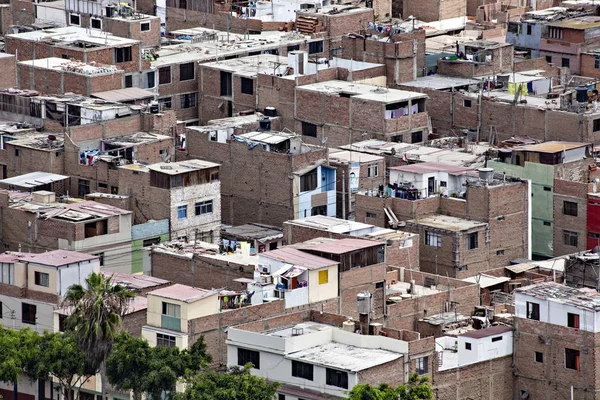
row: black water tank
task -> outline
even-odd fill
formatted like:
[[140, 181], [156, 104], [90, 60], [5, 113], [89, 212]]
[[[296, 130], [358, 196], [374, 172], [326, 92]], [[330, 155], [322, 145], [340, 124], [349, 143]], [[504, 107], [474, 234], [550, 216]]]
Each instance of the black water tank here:
[[271, 107], [265, 107], [264, 111], [264, 115], [270, 117], [276, 117], [277, 114], [276, 109], [277, 108]]
[[271, 128], [271, 122], [269, 117], [265, 117], [259, 121], [259, 124], [260, 130], [269, 131]]
[[115, 9], [115, 6], [113, 5], [110, 5], [106, 6], [106, 17], [110, 18], [113, 17]]
[[587, 103], [588, 99], [588, 88], [586, 87], [580, 86], [576, 88], [576, 98], [577, 102], [583, 103]]

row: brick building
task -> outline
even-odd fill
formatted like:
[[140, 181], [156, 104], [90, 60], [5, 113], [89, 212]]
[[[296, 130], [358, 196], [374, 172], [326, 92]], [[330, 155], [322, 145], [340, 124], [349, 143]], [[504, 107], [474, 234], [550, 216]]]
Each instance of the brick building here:
[[328, 145], [333, 147], [367, 139], [370, 137], [390, 141], [416, 143], [422, 143], [428, 136], [428, 115], [426, 109], [427, 95], [394, 89], [387, 89], [372, 85], [360, 84], [336, 80], [300, 86], [296, 88], [296, 101], [304, 106], [296, 110], [296, 131], [302, 132], [304, 138], [316, 143], [326, 141]]
[[464, 58], [449, 60], [442, 58], [438, 59], [438, 73], [447, 76], [455, 76], [469, 78], [476, 76], [512, 71], [513, 67], [513, 56], [514, 50], [512, 45], [504, 43], [500, 43], [487, 40], [481, 40], [477, 41], [467, 42], [458, 45], [458, 54], [464, 54]]
[[138, 40], [130, 39], [107, 34], [99, 31], [90, 30], [76, 26], [69, 26], [54, 29], [50, 32], [43, 30], [7, 35], [6, 40], [6, 52], [17, 56], [17, 61], [35, 60], [50, 57], [61, 58], [88, 63], [94, 62], [101, 65], [113, 65], [124, 72], [123, 87], [131, 87], [152, 88], [149, 84], [154, 82], [148, 81], [147, 74], [154, 74], [154, 71], [150, 71], [150, 61], [142, 57], [142, 43]]
[[411, 81], [424, 75], [425, 67], [425, 29], [418, 29], [410, 32], [404, 32], [383, 38], [373, 37], [369, 38], [351, 34], [345, 35], [342, 39], [342, 58], [357, 60], [373, 63], [384, 64], [386, 68], [387, 87], [393, 87], [398, 84]]
[[121, 89], [124, 82], [124, 72], [118, 70], [112, 65], [105, 66], [66, 60], [62, 58], [51, 57], [40, 59], [35, 59], [27, 61], [21, 61], [17, 63], [18, 88], [38, 91], [44, 93], [62, 95], [68, 92], [88, 96], [97, 91]]
[[335, 169], [322, 164], [327, 156], [327, 148], [304, 144], [298, 135], [280, 132], [252, 132], [238, 136], [225, 132], [213, 135], [201, 129], [190, 127], [186, 130], [187, 156], [221, 163], [221, 175], [222, 221], [226, 224], [238, 225], [250, 222], [255, 222], [278, 226], [287, 220], [317, 214], [336, 215], [335, 189]]
[[561, 398], [568, 398], [593, 399], [596, 393], [595, 364], [598, 357], [598, 348], [596, 341], [597, 328], [594, 323], [598, 309], [596, 304], [599, 296], [596, 290], [587, 288], [577, 289], [551, 282], [515, 289], [515, 345], [514, 368], [516, 379], [516, 393], [523, 398], [533, 399], [542, 397]]
[[[514, 259], [525, 257], [529, 259], [531, 238], [528, 229], [530, 221], [528, 200], [530, 191], [528, 183], [519, 179], [492, 173], [493, 177], [486, 175], [482, 178], [468, 177], [465, 183], [466, 189], [459, 188], [459, 193], [448, 192], [448, 197], [437, 195], [425, 198], [416, 195], [417, 189], [409, 187], [420, 183], [409, 182], [390, 188], [391, 195], [386, 194], [373, 196], [366, 193], [357, 194], [356, 220], [370, 223], [380, 226], [399, 226], [404, 222], [420, 236], [420, 268], [426, 272], [435, 273], [436, 259], [439, 273], [442, 264], [453, 260], [470, 259], [474, 266], [453, 264], [447, 271], [449, 276], [465, 278], [494, 267], [505, 265]], [[434, 187], [441, 186], [441, 179], [437, 184], [434, 177]], [[448, 236], [448, 240], [443, 240], [442, 233]], [[441, 219], [441, 224], [435, 222], [436, 217]], [[458, 229], [462, 225], [469, 229]], [[417, 165], [427, 166], [427, 163]], [[476, 254], [476, 259], [470, 258]], [[425, 227], [433, 225], [431, 229]], [[511, 233], [507, 235], [507, 228]]]
[[0, 79], [0, 88], [3, 89], [14, 87], [18, 84], [17, 79], [17, 75], [16, 58], [14, 55], [3, 53], [0, 57], [0, 66], [2, 69], [3, 73]]
[[444, 20], [449, 20], [467, 16], [467, 0], [454, 0], [448, 1], [432, 0], [428, 0], [424, 2], [413, 2], [406, 0], [402, 1], [393, 3], [393, 11], [396, 18], [400, 12], [400, 18], [407, 19], [411, 16], [418, 20], [428, 22], [432, 22]]
[[40, 191], [32, 193], [9, 192], [5, 190], [1, 193], [2, 211], [2, 239], [6, 250], [16, 251], [20, 249], [38, 253], [56, 249], [78, 251], [100, 256], [102, 270], [127, 272], [131, 271], [131, 212], [91, 201], [85, 201], [70, 203], [58, 203], [53, 192]]
[[137, 164], [130, 164], [119, 168], [119, 192], [128, 194], [133, 203], [134, 221], [139, 224], [151, 220], [170, 219], [170, 230], [172, 238], [202, 240], [210, 243], [219, 241], [221, 220], [221, 188], [219, 164], [206, 161], [190, 159], [185, 161], [177, 162], [165, 162], [147, 165]]

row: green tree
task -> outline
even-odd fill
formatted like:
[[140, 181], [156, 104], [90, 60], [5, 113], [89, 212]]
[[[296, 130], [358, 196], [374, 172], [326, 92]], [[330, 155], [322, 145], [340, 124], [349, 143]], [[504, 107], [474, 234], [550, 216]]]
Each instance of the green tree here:
[[198, 372], [208, 366], [212, 359], [206, 351], [206, 346], [202, 337], [193, 344], [191, 349], [181, 351], [177, 348], [159, 347], [151, 347], [145, 339], [134, 337], [128, 333], [123, 333], [118, 335], [106, 364], [107, 380], [116, 388], [120, 390], [132, 390], [136, 400], [141, 398], [142, 393], [148, 392], [159, 399], [163, 392], [173, 391], [178, 380], [184, 377]]
[[173, 400], [245, 400], [249, 399], [256, 400], [272, 400], [279, 386], [279, 383], [269, 383], [263, 378], [255, 376], [250, 373], [250, 365], [243, 368], [233, 367], [224, 372], [210, 371], [206, 372], [202, 372], [187, 380], [186, 390], [182, 393], [173, 394]]
[[428, 400], [433, 399], [433, 391], [429, 383], [429, 378], [426, 376], [420, 376], [415, 372], [409, 377], [409, 381], [404, 385], [394, 388], [385, 383], [381, 384], [377, 387], [373, 387], [368, 384], [357, 384], [349, 393], [349, 400], [356, 400]]
[[68, 332], [64, 334], [46, 332], [39, 338], [37, 351], [33, 357], [28, 360], [25, 366], [26, 373], [33, 379], [41, 379], [56, 378], [61, 386], [63, 394], [67, 400], [73, 400], [80, 392], [80, 388], [97, 372], [86, 362], [87, 358], [73, 334]]
[[17, 386], [21, 376], [25, 371], [28, 360], [34, 358], [37, 351], [37, 343], [39, 339], [39, 335], [34, 331], [26, 328], [19, 331], [5, 328], [0, 325], [0, 381], [14, 384], [14, 396], [16, 400], [18, 391]]
[[[112, 348], [113, 342], [122, 322], [122, 318], [127, 310], [129, 304], [135, 293], [128, 290], [123, 286], [112, 282], [111, 277], [105, 277], [100, 273], [93, 273], [86, 278], [86, 287], [79, 284], [69, 287], [64, 299], [63, 306], [72, 307], [72, 312], [65, 322], [68, 330], [72, 331], [78, 343], [86, 355], [86, 360], [89, 366], [97, 371], [103, 371], [106, 360]], [[106, 391], [105, 378], [105, 373], [102, 373], [102, 391]]]

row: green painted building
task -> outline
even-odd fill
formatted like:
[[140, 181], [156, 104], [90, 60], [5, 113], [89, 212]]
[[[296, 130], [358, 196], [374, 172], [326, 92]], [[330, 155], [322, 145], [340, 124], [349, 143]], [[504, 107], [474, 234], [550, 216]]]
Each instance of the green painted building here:
[[132, 226], [132, 273], [142, 273], [144, 264], [144, 255], [145, 253], [143, 249], [158, 243], [170, 240], [169, 219], [165, 219], [157, 221], [152, 220], [142, 224]]

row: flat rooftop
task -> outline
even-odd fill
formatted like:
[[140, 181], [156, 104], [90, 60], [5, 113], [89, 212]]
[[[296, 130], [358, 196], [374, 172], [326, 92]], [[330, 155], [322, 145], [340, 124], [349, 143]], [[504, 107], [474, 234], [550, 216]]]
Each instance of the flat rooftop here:
[[[102, 139], [102, 143], [110, 144], [114, 146], [129, 147], [145, 143], [152, 143], [160, 141], [170, 140], [174, 139], [172, 137], [164, 135], [151, 133], [147, 132], [138, 132], [133, 134], [121, 136], [114, 137], [109, 139]], [[171, 164], [177, 164], [175, 163], [168, 163]], [[105, 151], [111, 151], [109, 149]]]
[[292, 133], [271, 131], [267, 132], [259, 132], [255, 131], [242, 134], [236, 136], [252, 141], [264, 143], [269, 144], [276, 144], [281, 143], [292, 138], [299, 137], [299, 135]]
[[164, 162], [152, 164], [147, 166], [148, 169], [158, 172], [170, 175], [175, 175], [187, 172], [201, 170], [211, 168], [219, 167], [220, 164], [202, 160], [194, 159], [190, 160], [176, 162]]
[[431, 215], [423, 218], [406, 221], [412, 223], [445, 230], [450, 231], [466, 231], [474, 228], [485, 227], [487, 224], [483, 222], [468, 220], [456, 217], [441, 215]]
[[584, 29], [595, 28], [600, 27], [600, 17], [594, 16], [587, 16], [583, 17], [570, 19], [565, 20], [548, 24], [548, 26], [565, 28], [572, 29], [577, 29], [579, 30]]
[[439, 163], [433, 162], [424, 162], [418, 163], [405, 165], [401, 166], [390, 167], [389, 170], [417, 174], [423, 174], [439, 172], [445, 172], [451, 175], [469, 175], [476, 174], [476, 171], [472, 168], [463, 167], [450, 164]]
[[186, 303], [192, 303], [211, 296], [219, 294], [217, 290], [209, 290], [196, 288], [180, 284], [174, 284], [164, 288], [158, 289], [148, 293], [148, 295], [153, 295], [159, 297], [167, 298], [180, 301]]
[[11, 254], [17, 259], [22, 262], [34, 263], [49, 266], [58, 267], [75, 263], [97, 259], [100, 257], [98, 256], [73, 251], [63, 250], [55, 250], [43, 253], [18, 253], [12, 252]]
[[120, 89], [98, 92], [90, 94], [92, 98], [98, 98], [106, 101], [117, 102], [124, 102], [140, 100], [146, 100], [155, 98], [155, 93], [151, 91], [139, 88], [133, 87], [128, 88]]
[[358, 99], [368, 101], [372, 101], [387, 104], [412, 100], [425, 99], [429, 96], [421, 93], [394, 89], [389, 89], [382, 87], [373, 85], [363, 84], [337, 80], [332, 80], [299, 86], [296, 90], [303, 90], [324, 93], [330, 95], [347, 96]]
[[384, 160], [384, 157], [360, 152], [343, 150], [333, 148], [329, 150], [329, 160], [335, 162], [341, 163], [356, 162], [362, 163], [365, 162], [375, 162], [379, 161]]
[[226, 227], [222, 227], [222, 235], [230, 235], [238, 237], [242, 237], [262, 241], [268, 241], [283, 237], [282, 229], [272, 226], [255, 223], [250, 223], [242, 225]]
[[481, 80], [457, 77], [443, 76], [437, 74], [435, 75], [431, 75], [418, 78], [413, 81], [403, 83], [400, 85], [405, 86], [427, 89], [441, 90], [472, 85], [477, 85], [481, 83]]
[[241, 76], [251, 78], [263, 73], [274, 75], [278, 73], [283, 74], [286, 70], [288, 66], [286, 57], [281, 57], [277, 55], [267, 54], [260, 54], [262, 55], [249, 56], [218, 61], [202, 64], [201, 68], [211, 68], [229, 72], [236, 76]]
[[505, 325], [498, 325], [487, 328], [476, 330], [461, 334], [459, 336], [468, 338], [479, 339], [492, 336], [498, 335], [504, 333], [513, 331], [513, 327]]
[[45, 58], [23, 61], [19, 61], [19, 64], [26, 65], [38, 68], [77, 74], [98, 76], [96, 75], [108, 75], [113, 74], [119, 71], [115, 65], [101, 65], [76, 61], [66, 60], [62, 58], [52, 57]]
[[351, 221], [333, 217], [316, 215], [318, 216], [312, 216], [300, 219], [290, 220], [286, 223], [299, 226], [303, 226], [324, 231], [343, 234], [347, 234], [356, 231], [368, 229], [383, 230], [383, 229], [370, 224], [367, 224], [355, 221]]
[[525, 151], [529, 152], [552, 153], [556, 153], [568, 150], [585, 147], [591, 146], [592, 145], [589, 143], [569, 142], [559, 141], [551, 141], [542, 143], [530, 145], [514, 147], [511, 151]]
[[384, 242], [363, 239], [345, 238], [346, 239], [320, 240], [319, 238], [299, 244], [302, 249], [318, 251], [320, 252], [339, 255], [345, 253], [377, 246], [383, 245]]
[[75, 26], [68, 26], [34, 31], [7, 35], [7, 37], [23, 40], [34, 41], [42, 41], [54, 44], [60, 46], [67, 46], [76, 42], [80, 42], [99, 47], [120, 47], [129, 46], [140, 43], [140, 41], [112, 35], [108, 32], [91, 30]]
[[540, 299], [553, 301], [596, 312], [600, 311], [600, 293], [594, 289], [588, 288], [575, 288], [552, 282], [547, 282], [528, 286], [515, 289], [516, 293], [534, 297]]

